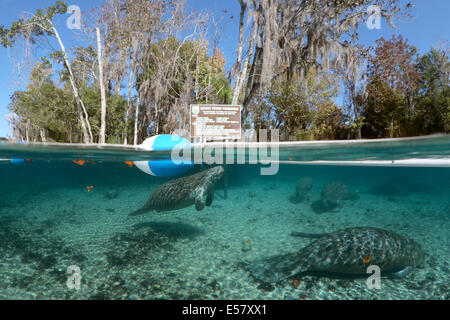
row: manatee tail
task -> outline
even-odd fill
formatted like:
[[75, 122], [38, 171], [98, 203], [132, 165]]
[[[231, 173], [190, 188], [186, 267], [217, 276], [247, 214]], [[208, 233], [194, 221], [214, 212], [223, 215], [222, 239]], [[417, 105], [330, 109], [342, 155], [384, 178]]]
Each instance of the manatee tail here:
[[151, 208], [145, 206], [129, 214], [129, 216], [134, 216], [143, 214], [148, 212], [152, 210]]
[[319, 238], [325, 235], [324, 233], [320, 234], [310, 233], [297, 232], [293, 231], [291, 234], [291, 236], [295, 237], [312, 238]]
[[259, 280], [264, 282], [271, 283], [278, 282], [282, 280], [290, 277], [302, 272], [307, 271], [307, 267], [304, 263], [303, 255], [298, 253], [290, 253], [292, 254], [287, 254], [268, 258], [258, 259], [254, 261], [250, 264], [249, 269], [252, 275]]

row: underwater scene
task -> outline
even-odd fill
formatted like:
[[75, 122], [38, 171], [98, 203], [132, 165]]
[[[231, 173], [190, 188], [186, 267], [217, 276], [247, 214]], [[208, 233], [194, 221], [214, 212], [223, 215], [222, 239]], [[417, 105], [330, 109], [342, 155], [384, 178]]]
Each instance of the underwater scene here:
[[[450, 167], [398, 167], [280, 164], [276, 175], [261, 175], [260, 165], [198, 165], [180, 177], [165, 178], [152, 176], [139, 170], [130, 161], [92, 160], [44, 159], [40, 157], [18, 163], [0, 161], [0, 299], [276, 299], [313, 300], [322, 299], [450, 299], [450, 253], [449, 249], [450, 213]], [[368, 286], [368, 278], [372, 275], [369, 266], [380, 267], [381, 277], [376, 288]], [[70, 286], [74, 269], [79, 276], [77, 289]], [[294, 157], [302, 152], [291, 152]]]

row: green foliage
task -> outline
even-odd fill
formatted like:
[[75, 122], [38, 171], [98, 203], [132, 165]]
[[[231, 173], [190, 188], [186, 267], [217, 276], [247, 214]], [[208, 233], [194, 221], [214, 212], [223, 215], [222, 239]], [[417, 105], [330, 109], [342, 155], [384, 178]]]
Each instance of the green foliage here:
[[405, 42], [401, 37], [394, 38], [390, 41], [379, 40], [375, 55], [371, 58], [368, 75], [367, 96], [365, 108], [363, 113], [365, 118], [363, 128], [363, 135], [369, 138], [375, 137], [379, 138], [386, 137], [420, 135], [450, 131], [450, 88], [449, 84], [450, 64], [446, 50], [433, 49], [419, 58], [415, 57], [416, 49]]
[[47, 7], [43, 9], [39, 9], [28, 19], [20, 19], [14, 22], [10, 28], [8, 29], [0, 25], [0, 44], [5, 47], [9, 47], [13, 45], [18, 36], [26, 34], [30, 36], [30, 42], [35, 43], [37, 37], [45, 35], [53, 35], [52, 22], [51, 22], [55, 15], [60, 14], [66, 14], [67, 10], [67, 4], [63, 1], [57, 1], [55, 5]]
[[[32, 125], [46, 130], [48, 134], [48, 138], [61, 142], [76, 142], [81, 141], [81, 132], [76, 104], [72, 92], [67, 83], [64, 88], [58, 88], [52, 80], [51, 64], [45, 57], [41, 62], [36, 65], [31, 73], [30, 79], [30, 83], [25, 91], [17, 91], [13, 93], [9, 109], [24, 120], [31, 120]], [[107, 95], [107, 102], [108, 108], [106, 133], [107, 137], [115, 137], [122, 132], [124, 124], [123, 117], [126, 107], [126, 101], [123, 97], [115, 95]], [[100, 88], [93, 86], [81, 88], [80, 94], [85, 102], [92, 126], [93, 132], [97, 137], [100, 130], [100, 121], [101, 117], [100, 106]]]
[[13, 93], [9, 109], [20, 117], [27, 120], [31, 120], [33, 125], [47, 130], [52, 138], [57, 141], [67, 141], [70, 135], [75, 133], [78, 129], [78, 120], [76, 117], [76, 111], [73, 101], [73, 97], [69, 91], [57, 88], [51, 80], [49, 76], [37, 76], [43, 69], [43, 64], [35, 67], [32, 73], [35, 77], [32, 76], [32, 81], [26, 91], [17, 91]]
[[287, 138], [295, 137], [296, 140], [329, 139], [333, 139], [338, 138], [341, 134], [341, 130], [344, 124], [344, 115], [334, 102], [336, 100], [338, 92], [337, 85], [337, 79], [332, 77], [322, 77], [312, 68], [304, 82], [289, 80], [285, 80], [273, 83], [263, 106], [256, 106], [252, 107], [252, 120], [255, 126], [255, 129], [273, 127], [279, 128], [283, 136]]
[[368, 78], [368, 82], [366, 90], [367, 95], [366, 107], [363, 113], [366, 122], [362, 129], [364, 135], [373, 138], [403, 136], [408, 134], [411, 128], [406, 125], [414, 117], [416, 112], [414, 103], [416, 95], [418, 91], [420, 80], [420, 76], [415, 65], [416, 48], [410, 45], [400, 36], [393, 36], [391, 40], [386, 40], [382, 38], [377, 41], [377, 46], [374, 53], [369, 59], [369, 64], [367, 74]]
[[449, 81], [450, 69], [450, 64], [448, 55], [446, 50], [432, 48], [430, 52], [421, 57], [417, 63], [417, 67], [422, 76], [420, 91], [420, 95], [416, 101], [419, 106], [415, 124], [422, 129], [423, 133], [426, 134], [437, 132], [450, 132], [450, 85]]
[[[107, 95], [107, 105], [108, 107], [106, 115], [106, 137], [115, 137], [123, 133], [124, 125], [123, 119], [127, 105], [126, 100], [122, 97], [118, 95]], [[98, 136], [100, 132], [101, 120], [101, 100], [100, 89], [94, 85], [89, 87], [84, 87], [80, 90], [80, 94], [85, 104], [89, 117], [93, 133], [94, 136]]]
[[[374, 138], [429, 134], [439, 132], [450, 132], [450, 64], [447, 50], [435, 49], [417, 58], [417, 49], [400, 36], [389, 40], [380, 39], [369, 58], [365, 85], [351, 92], [353, 110], [340, 109], [335, 102], [339, 94], [339, 80], [334, 72], [322, 74], [301, 59], [286, 62], [266, 78], [261, 76], [263, 65], [258, 54], [254, 53], [254, 63], [249, 64], [247, 77], [242, 94], [245, 110], [250, 116], [243, 120], [245, 128], [278, 128], [285, 139], [307, 140], [318, 139], [343, 139], [361, 134], [365, 138]], [[157, 1], [112, 1], [99, 10], [104, 45], [105, 83], [107, 90], [106, 137], [108, 143], [119, 143], [134, 133], [134, 115], [139, 92], [138, 140], [157, 133], [169, 133], [189, 124], [187, 106], [192, 103], [231, 103], [232, 88], [225, 72], [226, 59], [219, 49], [210, 47], [208, 41], [201, 37], [182, 41], [175, 36], [176, 32], [161, 32], [167, 6]], [[13, 92], [9, 109], [20, 117], [21, 125], [31, 126], [37, 132], [45, 130], [47, 139], [64, 142], [81, 142], [83, 134], [80, 125], [80, 110], [76, 103], [63, 51], [53, 51], [34, 66], [26, 90]], [[101, 99], [98, 78], [97, 48], [94, 44], [72, 48], [73, 58], [71, 63], [75, 85], [86, 107], [94, 137], [99, 137], [101, 122]], [[26, 36], [33, 44], [39, 37], [54, 36], [53, 21], [55, 15], [67, 13], [67, 4], [58, 0], [55, 5], [37, 10], [30, 18], [16, 20], [9, 28], [0, 25], [0, 44], [5, 47], [11, 47], [20, 36]], [[332, 5], [345, 9], [354, 10], [369, 2], [365, 0], [336, 2]], [[136, 25], [147, 23], [144, 30], [137, 46], [133, 46]], [[130, 73], [134, 76], [130, 87], [131, 97], [128, 105], [126, 93], [119, 90], [127, 86]], [[258, 92], [252, 85], [262, 79], [269, 79]], [[299, 77], [300, 70], [308, 70], [304, 77]], [[52, 69], [54, 63], [63, 67], [57, 70]], [[298, 57], [309, 56], [304, 52], [299, 52]], [[354, 68], [343, 66], [348, 73]], [[144, 10], [149, 10], [147, 15], [140, 15]], [[272, 65], [274, 60], [264, 66]], [[60, 82], [55, 82], [56, 75]]]

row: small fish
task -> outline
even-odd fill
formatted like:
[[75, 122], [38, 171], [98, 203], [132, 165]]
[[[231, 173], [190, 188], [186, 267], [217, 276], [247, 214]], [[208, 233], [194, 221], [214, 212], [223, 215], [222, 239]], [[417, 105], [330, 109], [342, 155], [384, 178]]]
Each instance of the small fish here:
[[299, 283], [300, 284], [298, 280], [293, 280], [293, 284], [295, 288], [299, 287]]
[[88, 191], [89, 192], [95, 187], [93, 186], [88, 186], [86, 187]]
[[26, 159], [27, 162], [33, 162], [33, 159]]
[[84, 160], [73, 160], [72, 162], [81, 166], [82, 166], [87, 162]]
[[128, 165], [129, 167], [133, 167], [135, 165], [133, 161], [125, 161], [124, 163]]
[[363, 259], [363, 263], [366, 264], [370, 262], [372, 257], [370, 256], [372, 255], [368, 254], [364, 256]]

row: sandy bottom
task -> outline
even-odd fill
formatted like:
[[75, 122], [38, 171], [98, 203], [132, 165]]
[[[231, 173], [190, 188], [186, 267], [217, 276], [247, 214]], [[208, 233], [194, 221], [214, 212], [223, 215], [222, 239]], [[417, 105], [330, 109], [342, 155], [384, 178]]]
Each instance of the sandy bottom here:
[[[218, 188], [212, 206], [198, 212], [192, 207], [173, 212], [153, 213], [132, 217], [126, 215], [142, 205], [156, 185], [145, 187], [96, 188], [89, 193], [83, 188], [61, 188], [28, 195], [17, 192], [14, 199], [0, 210], [0, 233], [2, 240], [0, 247], [0, 299], [450, 299], [449, 247], [450, 207], [448, 193], [424, 194], [390, 197], [366, 193], [363, 187], [356, 183], [348, 188], [359, 194], [359, 199], [343, 201], [341, 208], [335, 212], [315, 213], [310, 204], [319, 199], [323, 181], [315, 182], [308, 201], [296, 204], [289, 201], [295, 188], [296, 179], [274, 177], [270, 181], [257, 178], [241, 186], [229, 186], [227, 200], [222, 189]], [[381, 289], [368, 289], [365, 279], [340, 279], [309, 275], [285, 280], [275, 284], [264, 284], [255, 280], [247, 269], [247, 264], [255, 258], [297, 251], [313, 240], [290, 236], [292, 231], [315, 233], [329, 232], [353, 226], [371, 226], [393, 231], [419, 242], [427, 253], [424, 268], [416, 268], [401, 279], [381, 279]], [[68, 290], [66, 268], [72, 264], [81, 268], [81, 290]]]

